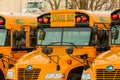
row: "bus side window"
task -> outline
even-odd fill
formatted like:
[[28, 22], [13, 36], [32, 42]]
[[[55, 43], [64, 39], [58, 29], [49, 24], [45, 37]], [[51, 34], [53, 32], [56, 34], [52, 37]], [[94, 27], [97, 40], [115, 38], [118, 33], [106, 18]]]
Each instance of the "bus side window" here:
[[36, 29], [32, 29], [31, 27], [30, 32], [30, 45], [31, 47], [35, 47], [37, 43], [37, 36]]
[[21, 32], [16, 31], [14, 32], [13, 33], [13, 48], [21, 48], [26, 47], [26, 32], [24, 31], [19, 31]]
[[9, 31], [7, 31], [6, 40], [5, 42], [5, 46], [10, 46], [10, 44], [11, 32]]

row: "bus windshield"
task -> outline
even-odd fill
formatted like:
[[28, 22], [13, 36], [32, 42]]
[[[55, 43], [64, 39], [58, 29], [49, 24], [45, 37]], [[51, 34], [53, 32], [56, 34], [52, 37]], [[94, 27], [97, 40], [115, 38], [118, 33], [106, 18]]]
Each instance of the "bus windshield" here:
[[10, 46], [10, 31], [4, 29], [0, 29], [0, 46]]
[[90, 43], [91, 39], [90, 41], [91, 37], [91, 28], [45, 28], [44, 30], [45, 34], [46, 32], [45, 39], [41, 41], [40, 39], [39, 41], [39, 38], [40, 32], [43, 30], [39, 29], [38, 31], [37, 44], [40, 45], [59, 45], [57, 46], [62, 45], [76, 45], [80, 46], [85, 45], [90, 45], [91, 41]]
[[[117, 38], [112, 38], [112, 44], [120, 44], [120, 34], [119, 36], [120, 30], [120, 26], [119, 25], [115, 25], [115, 28], [113, 25], [112, 30], [113, 33], [115, 30], [118, 30], [119, 34], [118, 32]], [[114, 37], [113, 35], [112, 37]]]

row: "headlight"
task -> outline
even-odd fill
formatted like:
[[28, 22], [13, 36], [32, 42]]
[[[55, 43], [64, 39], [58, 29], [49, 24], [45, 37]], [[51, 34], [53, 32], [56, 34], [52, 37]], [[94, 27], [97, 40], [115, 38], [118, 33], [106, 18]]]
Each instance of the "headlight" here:
[[63, 73], [49, 73], [45, 75], [45, 78], [48, 79], [58, 79], [65, 78], [65, 74]]
[[80, 80], [91, 80], [91, 76], [89, 72], [83, 72], [82, 77], [82, 79]]
[[6, 79], [14, 79], [14, 71], [12, 70], [8, 70], [7, 74]]

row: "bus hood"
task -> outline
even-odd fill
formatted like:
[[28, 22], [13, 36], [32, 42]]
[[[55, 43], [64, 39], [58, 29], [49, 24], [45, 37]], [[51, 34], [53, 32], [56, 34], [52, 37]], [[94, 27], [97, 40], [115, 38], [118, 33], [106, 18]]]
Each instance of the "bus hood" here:
[[[36, 51], [33, 51], [31, 52], [27, 54], [26, 54], [19, 59], [18, 62], [20, 64], [28, 64], [28, 63], [33, 64], [44, 63], [42, 64], [47, 63], [48, 63], [49, 59], [50, 58], [45, 57], [47, 55], [45, 55], [44, 54], [42, 55]], [[44, 55], [45, 56], [43, 57], [43, 55]]]
[[95, 59], [95, 63], [97, 63], [94, 65], [98, 65], [101, 64], [99, 65], [104, 64], [113, 64], [111, 63], [116, 64], [120, 63], [120, 50], [110, 50], [108, 51], [107, 51], [101, 54]]
[[[61, 46], [57, 47], [53, 46], [52, 45], [53, 51], [51, 54], [47, 55], [43, 53], [42, 52], [41, 47], [40, 47], [36, 50], [26, 54], [23, 56], [18, 60], [18, 64], [39, 64], [37, 63], [42, 64], [44, 64], [49, 63], [50, 59], [51, 58], [47, 56], [58, 56], [56, 57], [52, 57], [53, 60], [54, 58], [55, 62], [57, 57], [61, 58], [68, 59], [70, 58], [66, 51], [66, 47], [64, 46], [65, 47]], [[88, 54], [88, 57], [95, 57], [96, 51], [97, 50], [93, 47], [81, 47], [79, 48], [74, 48], [73, 54], [70, 55], [73, 56], [86, 54]]]

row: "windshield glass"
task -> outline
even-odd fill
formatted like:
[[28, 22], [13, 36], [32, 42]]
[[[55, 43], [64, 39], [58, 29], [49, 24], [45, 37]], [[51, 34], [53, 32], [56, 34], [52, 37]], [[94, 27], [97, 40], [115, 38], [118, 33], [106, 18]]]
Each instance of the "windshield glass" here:
[[42, 6], [42, 2], [28, 2], [27, 7], [28, 8], [41, 8]]
[[10, 46], [10, 31], [4, 29], [0, 29], [0, 46]]
[[77, 46], [81, 45], [79, 46], [84, 45], [90, 45], [90, 43], [91, 39], [90, 41], [91, 35], [91, 28], [45, 28], [44, 30], [45, 34], [46, 32], [45, 39], [41, 41], [42, 40], [39, 40], [40, 31], [41, 33], [42, 31], [40, 28], [38, 31], [37, 44], [40, 45], [79, 45]]
[[[115, 28], [113, 25], [112, 30], [112, 44], [120, 44], [120, 26], [119, 25], [115, 25]], [[118, 38], [113, 38], [115, 37], [114, 33], [117, 29], [118, 31], [118, 35], [116, 37]]]

